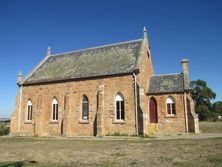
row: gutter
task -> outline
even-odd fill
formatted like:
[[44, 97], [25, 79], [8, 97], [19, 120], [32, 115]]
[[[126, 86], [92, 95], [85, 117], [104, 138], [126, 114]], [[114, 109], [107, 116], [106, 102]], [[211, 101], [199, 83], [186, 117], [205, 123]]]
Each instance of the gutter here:
[[136, 78], [137, 80], [136, 75], [137, 74], [133, 73], [134, 81], [134, 88], [135, 102], [135, 121], [136, 125], [135, 123], [136, 133], [137, 137], [138, 135], [138, 114], [137, 99], [137, 82]]

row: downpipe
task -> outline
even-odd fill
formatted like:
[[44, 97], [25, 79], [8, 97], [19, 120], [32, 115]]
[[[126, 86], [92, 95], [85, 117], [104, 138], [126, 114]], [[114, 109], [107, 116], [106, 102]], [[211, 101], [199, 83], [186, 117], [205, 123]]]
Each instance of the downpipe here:
[[19, 101], [19, 107], [18, 120], [18, 132], [20, 132], [21, 122], [21, 112], [22, 98], [23, 88], [21, 84], [20, 89], [19, 94], [20, 92]]
[[133, 73], [134, 81], [134, 87], [135, 101], [135, 115], [136, 119], [135, 117], [136, 127], [136, 135], [138, 136], [139, 135], [138, 132], [138, 113], [137, 98], [137, 80], [136, 75], [137, 74]]

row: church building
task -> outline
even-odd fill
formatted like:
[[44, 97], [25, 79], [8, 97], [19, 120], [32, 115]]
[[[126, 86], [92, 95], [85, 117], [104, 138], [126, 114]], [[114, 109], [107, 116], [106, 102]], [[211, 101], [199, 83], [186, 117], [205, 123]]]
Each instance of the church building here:
[[10, 130], [11, 135], [22, 136], [65, 136], [69, 137], [78, 136], [104, 136], [117, 134], [124, 135], [177, 134], [189, 132], [199, 133], [198, 118], [194, 110], [194, 103], [190, 94], [188, 60], [184, 58], [181, 62], [182, 66], [182, 72], [171, 74], [158, 75], [154, 74], [149, 42], [147, 36], [146, 28], [144, 27], [142, 39], [135, 40], [68, 52], [57, 54], [51, 54], [51, 48], [48, 48], [47, 54], [43, 60], [23, 79], [20, 71], [18, 75], [18, 94], [16, 98], [16, 107], [14, 112], [11, 117], [11, 125]]

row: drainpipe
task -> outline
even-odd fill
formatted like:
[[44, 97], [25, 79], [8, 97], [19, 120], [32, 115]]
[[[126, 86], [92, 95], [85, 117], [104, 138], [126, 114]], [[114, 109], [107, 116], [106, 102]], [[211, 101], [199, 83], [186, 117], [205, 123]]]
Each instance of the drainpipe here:
[[21, 120], [21, 112], [22, 98], [22, 94], [23, 88], [21, 84], [20, 89], [19, 94], [20, 92], [19, 101], [20, 99], [19, 103], [19, 107], [18, 120], [18, 132], [20, 132]]
[[134, 79], [134, 89], [135, 93], [134, 91], [135, 95], [135, 113], [136, 119], [135, 117], [136, 125], [136, 134], [138, 137], [138, 114], [137, 99], [137, 82], [135, 73], [133, 73]]
[[186, 132], [189, 132], [188, 127], [188, 118], [187, 105], [186, 98], [187, 100], [186, 96], [186, 92], [184, 92], [184, 101], [185, 115], [185, 122], [186, 128]]

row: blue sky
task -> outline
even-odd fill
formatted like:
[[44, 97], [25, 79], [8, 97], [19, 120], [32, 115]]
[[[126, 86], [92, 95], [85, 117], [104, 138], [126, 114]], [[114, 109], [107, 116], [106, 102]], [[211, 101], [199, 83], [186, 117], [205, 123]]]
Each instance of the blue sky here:
[[45, 57], [48, 45], [50, 45], [53, 53], [58, 53], [118, 42], [142, 38], [143, 34], [142, 30], [144, 25], [147, 26], [150, 45], [155, 74], [159, 74], [181, 72], [181, 58], [188, 58], [190, 61], [190, 74], [191, 80], [202, 79], [207, 81], [209, 87], [218, 94], [216, 100], [222, 100], [222, 55], [221, 51], [222, 47], [222, 1], [213, 0], [179, 0], [171, 1], [157, 0], [153, 1], [145, 0], [98, 0], [78, 1], [66, 0], [62, 1], [46, 0], [31, 0], [27, 1], [21, 0], [0, 0], [0, 73], [0, 117], [9, 117], [14, 110], [15, 106], [15, 98], [17, 94], [17, 74], [20, 69], [25, 76], [29, 73], [35, 65]]

